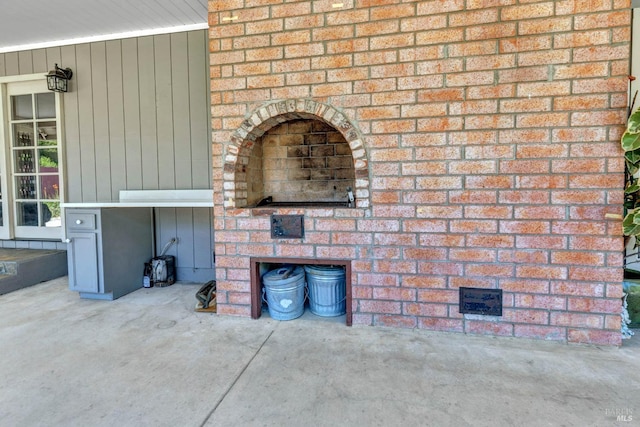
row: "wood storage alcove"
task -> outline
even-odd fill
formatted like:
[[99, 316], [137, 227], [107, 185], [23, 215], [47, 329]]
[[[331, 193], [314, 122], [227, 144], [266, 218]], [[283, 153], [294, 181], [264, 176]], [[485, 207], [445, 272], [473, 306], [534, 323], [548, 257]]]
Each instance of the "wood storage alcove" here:
[[351, 260], [303, 258], [258, 257], [250, 257], [250, 264], [251, 296], [251, 317], [255, 319], [261, 318], [262, 310], [260, 264], [281, 264], [304, 265], [330, 265], [341, 266], [345, 268], [346, 294], [346, 326], [352, 326], [352, 312], [351, 273]]

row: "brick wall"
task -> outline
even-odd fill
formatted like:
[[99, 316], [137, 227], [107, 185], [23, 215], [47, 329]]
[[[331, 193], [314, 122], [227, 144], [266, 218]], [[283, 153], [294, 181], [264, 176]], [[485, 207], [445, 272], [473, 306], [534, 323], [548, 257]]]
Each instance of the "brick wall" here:
[[[624, 162], [618, 142], [626, 116], [630, 29], [629, 0], [558, 1], [474, 0], [409, 1], [391, 0], [343, 0], [343, 8], [334, 8], [331, 1], [231, 0], [210, 2], [210, 47], [218, 307], [220, 313], [249, 316], [250, 292], [249, 256], [339, 257], [352, 260], [353, 323], [591, 343], [619, 345], [622, 268], [621, 221], [604, 215], [621, 213]], [[292, 241], [271, 240], [268, 211], [247, 209], [240, 202], [248, 187], [236, 178], [262, 134], [281, 122], [298, 117], [321, 119], [344, 134], [354, 157], [358, 203], [357, 209], [307, 209], [296, 211], [305, 214], [305, 239]], [[503, 289], [503, 317], [495, 318], [458, 314], [458, 288], [462, 286]]]

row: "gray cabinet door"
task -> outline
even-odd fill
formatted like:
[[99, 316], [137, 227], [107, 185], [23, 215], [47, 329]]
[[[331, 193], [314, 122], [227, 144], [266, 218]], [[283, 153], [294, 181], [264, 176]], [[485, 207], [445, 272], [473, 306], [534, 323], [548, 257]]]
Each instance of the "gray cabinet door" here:
[[68, 245], [69, 273], [69, 286], [71, 290], [82, 292], [99, 292], [98, 248], [97, 245], [97, 235], [94, 233], [68, 233], [68, 237], [70, 241]]

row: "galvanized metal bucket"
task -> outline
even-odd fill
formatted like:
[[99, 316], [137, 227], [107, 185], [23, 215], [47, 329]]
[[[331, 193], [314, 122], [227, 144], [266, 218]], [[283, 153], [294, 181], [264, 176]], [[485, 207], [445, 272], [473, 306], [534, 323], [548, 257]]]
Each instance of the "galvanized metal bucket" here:
[[263, 294], [263, 299], [267, 303], [269, 314], [274, 320], [292, 320], [298, 318], [304, 313], [305, 291], [305, 276], [303, 268], [290, 266], [291, 267], [283, 267], [270, 271], [263, 275], [262, 281], [264, 285]]
[[346, 310], [346, 294], [345, 271], [343, 267], [337, 266], [311, 265], [305, 265], [305, 271], [309, 294], [309, 307], [311, 312], [316, 315], [326, 317], [331, 317], [345, 314]]

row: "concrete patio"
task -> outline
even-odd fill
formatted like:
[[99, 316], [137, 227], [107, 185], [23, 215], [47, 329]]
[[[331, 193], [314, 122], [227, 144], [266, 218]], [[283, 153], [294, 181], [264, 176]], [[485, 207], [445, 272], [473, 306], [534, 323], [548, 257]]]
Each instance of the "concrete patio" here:
[[365, 327], [347, 327], [332, 319], [320, 319], [308, 313], [295, 321], [279, 322], [265, 316], [257, 320], [194, 312], [196, 285], [179, 283], [167, 288], [142, 289], [112, 302], [83, 300], [68, 289], [65, 277], [0, 296], [0, 426], [452, 426], [553, 426], [636, 425], [640, 420], [640, 346], [637, 339], [626, 341], [622, 348], [605, 348], [536, 341]]

